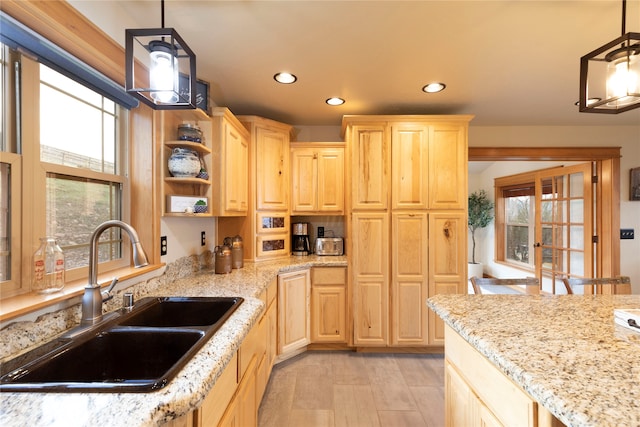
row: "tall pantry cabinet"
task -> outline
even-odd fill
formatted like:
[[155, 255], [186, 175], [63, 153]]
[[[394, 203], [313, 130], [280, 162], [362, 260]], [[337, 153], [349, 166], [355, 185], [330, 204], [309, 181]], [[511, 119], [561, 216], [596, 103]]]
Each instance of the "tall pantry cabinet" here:
[[462, 293], [466, 291], [467, 211], [467, 129], [472, 116], [344, 116], [343, 130], [348, 152], [347, 195], [347, 253], [351, 260], [350, 266], [354, 327], [353, 346], [384, 346], [405, 347], [440, 346], [444, 344], [444, 324], [426, 307], [426, 298], [441, 293]]

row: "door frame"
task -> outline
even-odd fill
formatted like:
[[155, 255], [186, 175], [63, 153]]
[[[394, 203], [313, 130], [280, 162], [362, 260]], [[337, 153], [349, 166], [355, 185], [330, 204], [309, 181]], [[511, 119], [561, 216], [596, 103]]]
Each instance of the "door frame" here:
[[468, 161], [589, 161], [596, 162], [596, 174], [598, 178], [595, 191], [596, 205], [596, 212], [595, 227], [598, 238], [594, 255], [596, 275], [600, 277], [614, 277], [620, 274], [620, 238], [619, 234], [620, 224], [620, 167], [621, 147], [468, 147]]

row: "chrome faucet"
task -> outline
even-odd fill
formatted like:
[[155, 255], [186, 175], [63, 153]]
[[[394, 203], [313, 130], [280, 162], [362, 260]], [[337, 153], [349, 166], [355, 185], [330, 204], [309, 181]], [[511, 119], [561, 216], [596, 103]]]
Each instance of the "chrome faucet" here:
[[117, 278], [114, 278], [109, 288], [105, 291], [101, 291], [100, 285], [97, 282], [98, 260], [98, 241], [101, 234], [107, 229], [111, 227], [118, 227], [126, 231], [132, 244], [133, 258], [133, 263], [136, 268], [142, 267], [148, 265], [148, 261], [145, 253], [135, 229], [130, 225], [118, 220], [110, 220], [99, 225], [94, 231], [91, 237], [90, 243], [89, 264], [89, 282], [85, 289], [82, 299], [82, 311], [81, 326], [88, 326], [93, 325], [101, 321], [103, 317], [102, 312], [102, 306], [103, 302], [108, 300], [112, 297], [110, 294], [117, 282]]

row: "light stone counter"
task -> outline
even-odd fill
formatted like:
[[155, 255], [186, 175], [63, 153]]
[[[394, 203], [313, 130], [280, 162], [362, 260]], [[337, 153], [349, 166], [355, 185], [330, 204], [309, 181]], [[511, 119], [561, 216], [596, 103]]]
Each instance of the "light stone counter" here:
[[[258, 297], [277, 273], [318, 266], [347, 266], [346, 257], [322, 257], [311, 256], [287, 258], [283, 260], [257, 263], [245, 263], [244, 269], [234, 270], [228, 275], [215, 275], [211, 269], [200, 270], [201, 260], [191, 256], [177, 266], [168, 266], [167, 271], [158, 278], [138, 284], [126, 290], [133, 291], [136, 300], [148, 296], [242, 296], [245, 301], [218, 331], [198, 352], [166, 387], [158, 391], [147, 393], [0, 393], [0, 423], [3, 427], [18, 426], [88, 426], [107, 425], [111, 427], [156, 426], [187, 413], [199, 406], [230, 360], [242, 341], [264, 309], [264, 305]], [[79, 306], [46, 316], [34, 322], [22, 322], [11, 325], [0, 331], [0, 362], [9, 359], [57, 336], [79, 322], [80, 315]], [[116, 310], [119, 304], [110, 301], [104, 311]], [[113, 300], [121, 302], [123, 296], [116, 294]], [[203, 264], [211, 265], [210, 259]]]
[[427, 300], [427, 305], [468, 342], [511, 379], [567, 426], [640, 426], [640, 334], [614, 324], [613, 308], [640, 308], [640, 295], [598, 296], [561, 295], [552, 296], [468, 295], [437, 295]]

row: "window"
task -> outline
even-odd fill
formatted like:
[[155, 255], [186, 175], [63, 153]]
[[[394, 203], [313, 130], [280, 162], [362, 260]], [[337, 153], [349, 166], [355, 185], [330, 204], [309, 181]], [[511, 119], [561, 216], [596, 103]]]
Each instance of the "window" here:
[[[3, 114], [2, 153], [0, 160], [0, 185], [2, 189], [0, 200], [0, 287], [2, 298], [30, 291], [30, 268], [20, 268], [19, 259], [28, 260], [37, 247], [40, 237], [54, 236], [65, 253], [66, 281], [79, 279], [87, 276], [90, 236], [98, 224], [111, 219], [127, 220], [128, 181], [126, 175], [126, 141], [127, 117], [126, 110], [107, 97], [43, 64], [39, 64], [3, 46], [3, 52], [12, 52], [3, 56], [2, 110]], [[101, 235], [98, 254], [101, 271], [128, 265], [129, 253], [128, 245], [123, 245], [119, 228], [110, 228]], [[40, 82], [19, 92], [21, 96], [17, 97], [12, 84], [4, 84], [6, 72], [8, 82]], [[12, 75], [18, 60], [20, 69], [19, 80]], [[16, 132], [7, 132], [16, 121], [18, 116], [23, 126], [15, 125]], [[23, 115], [14, 115], [11, 111], [23, 111]], [[14, 251], [16, 241], [23, 246]]]

